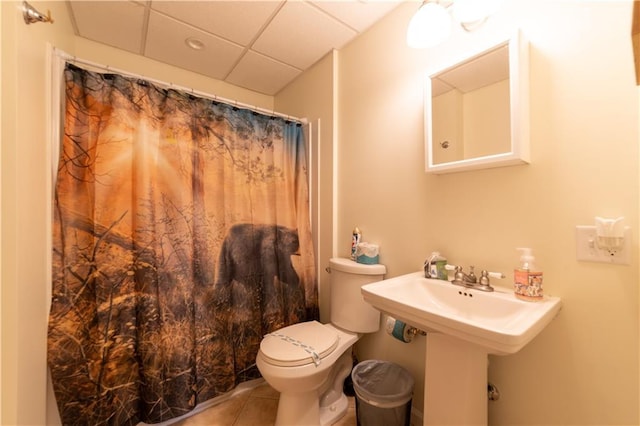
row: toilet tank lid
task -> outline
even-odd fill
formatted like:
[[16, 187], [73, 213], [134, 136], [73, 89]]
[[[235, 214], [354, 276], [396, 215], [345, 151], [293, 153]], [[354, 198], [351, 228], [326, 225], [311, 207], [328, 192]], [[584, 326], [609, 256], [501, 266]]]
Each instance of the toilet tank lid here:
[[370, 275], [384, 275], [386, 272], [386, 267], [381, 264], [362, 264], [346, 258], [331, 258], [329, 262], [331, 270], [337, 270], [343, 272], [355, 274]]

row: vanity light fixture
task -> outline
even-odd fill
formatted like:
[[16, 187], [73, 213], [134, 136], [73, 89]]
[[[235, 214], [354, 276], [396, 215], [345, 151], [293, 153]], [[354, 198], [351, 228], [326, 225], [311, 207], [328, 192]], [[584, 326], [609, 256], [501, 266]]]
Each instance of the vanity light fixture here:
[[438, 1], [424, 1], [410, 21], [407, 33], [407, 44], [413, 48], [425, 48], [432, 47], [439, 44], [447, 39], [451, 32], [452, 20], [447, 10], [448, 4], [446, 7]]
[[426, 48], [433, 47], [443, 42], [450, 36], [453, 19], [466, 31], [473, 31], [484, 23], [490, 15], [496, 12], [500, 6], [501, 0], [425, 0], [411, 19], [407, 31], [407, 44], [413, 48]]
[[194, 50], [203, 50], [205, 47], [205, 43], [200, 40], [194, 37], [190, 37], [186, 39], [185, 40], [185, 44], [190, 48]]

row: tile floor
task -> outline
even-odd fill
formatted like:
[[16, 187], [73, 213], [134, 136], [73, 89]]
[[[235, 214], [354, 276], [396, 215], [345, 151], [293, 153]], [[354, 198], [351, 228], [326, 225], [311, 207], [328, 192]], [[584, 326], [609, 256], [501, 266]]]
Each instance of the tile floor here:
[[[253, 389], [241, 393], [227, 400], [180, 421], [173, 423], [172, 426], [270, 426], [274, 425], [279, 397], [279, 393], [264, 382]], [[355, 402], [353, 397], [349, 397], [349, 407], [347, 413], [335, 426], [352, 426], [356, 425]]]

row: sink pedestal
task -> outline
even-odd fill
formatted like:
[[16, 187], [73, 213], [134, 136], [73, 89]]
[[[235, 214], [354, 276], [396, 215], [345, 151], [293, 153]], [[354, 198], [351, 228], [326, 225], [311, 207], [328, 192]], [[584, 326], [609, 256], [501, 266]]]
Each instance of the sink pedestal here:
[[445, 334], [434, 332], [427, 332], [426, 345], [424, 418], [424, 425], [487, 425], [488, 419], [487, 373], [488, 365], [488, 353], [479, 346]]
[[460, 287], [443, 280], [425, 278], [423, 270], [390, 279], [363, 285], [361, 289], [364, 300], [379, 310], [427, 332], [425, 378], [424, 425], [488, 425], [488, 395], [487, 386], [488, 354], [507, 355], [516, 353], [526, 345], [548, 325], [561, 309], [561, 300], [556, 297], [547, 297], [536, 303], [525, 302], [514, 297], [512, 289], [496, 287], [492, 293]]

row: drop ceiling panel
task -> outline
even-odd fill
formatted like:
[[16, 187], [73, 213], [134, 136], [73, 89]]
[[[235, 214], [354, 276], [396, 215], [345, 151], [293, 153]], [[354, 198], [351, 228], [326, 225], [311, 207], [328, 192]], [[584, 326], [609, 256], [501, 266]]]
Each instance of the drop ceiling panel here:
[[304, 2], [294, 2], [288, 1], [253, 45], [253, 50], [300, 69], [305, 69], [314, 63], [333, 48], [339, 49], [356, 35], [356, 31], [343, 24], [312, 5]]
[[432, 97], [436, 97], [448, 92], [449, 91], [454, 89], [456, 88], [444, 82], [437, 78], [432, 78], [431, 81], [431, 95]]
[[96, 1], [88, 2], [72, 2], [71, 6], [76, 22], [78, 33], [84, 37], [105, 44], [134, 53], [140, 53], [143, 33], [143, 27], [145, 16], [145, 8], [143, 4], [131, 2]]
[[334, 16], [347, 25], [359, 32], [363, 32], [398, 5], [400, 0], [394, 1], [312, 1], [315, 6]]
[[[147, 57], [210, 76], [217, 79], [224, 79], [240, 57], [243, 51], [242, 47], [224, 40], [193, 27], [185, 25], [173, 19], [155, 12], [151, 11], [149, 18], [148, 33], [145, 51]], [[194, 50], [188, 47], [185, 41], [191, 37], [195, 38], [204, 44], [204, 48], [200, 50]]]
[[232, 84], [266, 93], [276, 93], [292, 80], [299, 75], [301, 71], [255, 52], [250, 51], [246, 54], [228, 77], [227, 81]]
[[[290, 81], [333, 49], [339, 49], [398, 5], [402, 0], [222, 0], [162, 0], [142, 1], [120, 0], [67, 0], [77, 36], [86, 38], [145, 56], [166, 63], [269, 95], [273, 95]], [[194, 50], [187, 47], [184, 40], [189, 37], [195, 37], [205, 44], [204, 50]]]
[[245, 45], [254, 39], [258, 32], [281, 5], [281, 1], [156, 1], [151, 4], [153, 9], [175, 18], [186, 23], [239, 44]]
[[505, 46], [485, 54], [447, 71], [439, 76], [443, 81], [465, 93], [502, 81], [509, 78], [509, 66], [508, 47]]

